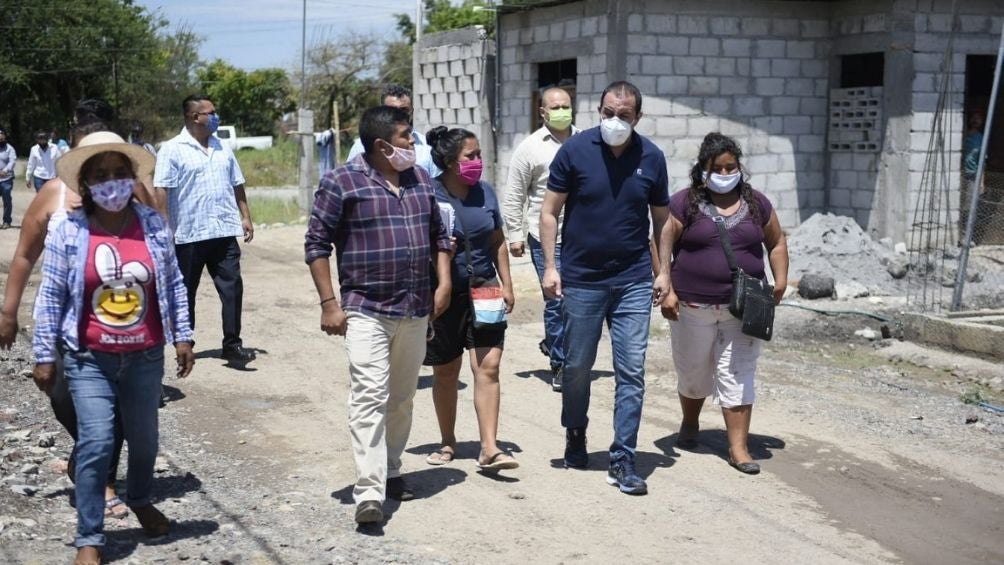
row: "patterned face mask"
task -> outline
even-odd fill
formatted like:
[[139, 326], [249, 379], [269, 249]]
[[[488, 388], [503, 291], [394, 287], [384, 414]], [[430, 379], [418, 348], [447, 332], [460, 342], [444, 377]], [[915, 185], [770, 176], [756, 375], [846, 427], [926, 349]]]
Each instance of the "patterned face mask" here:
[[99, 183], [89, 187], [89, 191], [94, 202], [103, 209], [112, 212], [122, 211], [129, 202], [132, 196], [135, 179], [129, 178], [124, 179], [113, 179]]

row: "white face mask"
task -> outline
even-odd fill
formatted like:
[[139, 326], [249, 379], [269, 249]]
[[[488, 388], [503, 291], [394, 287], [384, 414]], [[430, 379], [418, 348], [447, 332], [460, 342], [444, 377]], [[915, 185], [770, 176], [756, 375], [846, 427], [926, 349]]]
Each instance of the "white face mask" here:
[[394, 169], [399, 172], [405, 171], [413, 167], [416, 162], [416, 154], [415, 150], [402, 148], [388, 144], [393, 148], [394, 152], [387, 156], [389, 162]]
[[602, 139], [607, 144], [614, 147], [622, 145], [628, 140], [632, 132], [632, 125], [618, 117], [602, 119], [600, 125]]
[[703, 179], [707, 187], [713, 192], [720, 194], [726, 194], [732, 191], [738, 183], [741, 178], [741, 172], [739, 171], [730, 175], [724, 175], [713, 173], [709, 176], [707, 172], [703, 172]]

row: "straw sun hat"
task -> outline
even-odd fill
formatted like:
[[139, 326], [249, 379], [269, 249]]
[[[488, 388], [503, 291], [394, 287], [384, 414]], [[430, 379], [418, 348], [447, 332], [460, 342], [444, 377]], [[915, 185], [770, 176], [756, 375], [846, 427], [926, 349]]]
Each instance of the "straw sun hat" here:
[[112, 132], [103, 131], [89, 134], [84, 137], [77, 146], [57, 159], [56, 164], [57, 176], [69, 187], [79, 193], [79, 174], [81, 166], [91, 157], [106, 152], [117, 152], [123, 154], [131, 160], [137, 178], [142, 179], [152, 175], [155, 164], [155, 157], [143, 147], [125, 142], [120, 136]]

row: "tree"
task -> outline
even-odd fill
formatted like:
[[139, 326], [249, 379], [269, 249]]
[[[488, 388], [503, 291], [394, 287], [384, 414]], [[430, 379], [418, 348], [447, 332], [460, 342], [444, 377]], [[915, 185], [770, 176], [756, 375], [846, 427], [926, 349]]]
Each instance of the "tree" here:
[[219, 59], [217, 59], [196, 72], [198, 82], [201, 86], [201, 90], [215, 102], [222, 122], [235, 124], [240, 132], [252, 135], [273, 135], [276, 122], [284, 113], [294, 110], [296, 106], [292, 96], [293, 90], [286, 72], [281, 69], [261, 69], [250, 72], [238, 69]]
[[[381, 70], [382, 65], [389, 71], [397, 65], [387, 66], [381, 41], [375, 36], [350, 32], [339, 37], [322, 40], [310, 47], [307, 53], [307, 82], [306, 105], [315, 110], [315, 126], [319, 129], [333, 125], [332, 107], [334, 102], [338, 101], [339, 117], [342, 127], [348, 129], [354, 125], [364, 110], [377, 104], [382, 75]], [[410, 84], [410, 59], [407, 65], [408, 84]]]
[[[424, 0], [424, 18], [423, 33], [433, 33], [479, 25], [485, 28], [489, 36], [494, 36], [494, 12], [496, 4], [485, 0], [463, 0], [459, 5], [455, 5], [449, 0]], [[398, 13], [394, 15], [397, 20], [396, 26], [401, 35], [410, 43], [414, 44], [416, 31], [414, 22], [409, 14]], [[489, 8], [483, 11], [475, 8]]]
[[86, 97], [104, 97], [118, 110], [132, 103], [143, 79], [155, 72], [160, 42], [157, 33], [167, 23], [127, 0], [95, 0], [85, 3], [67, 0], [5, 4], [0, 14], [0, 97], [6, 102], [0, 109], [0, 122], [8, 125], [14, 142], [26, 147], [30, 142], [32, 129], [66, 128], [77, 100]]

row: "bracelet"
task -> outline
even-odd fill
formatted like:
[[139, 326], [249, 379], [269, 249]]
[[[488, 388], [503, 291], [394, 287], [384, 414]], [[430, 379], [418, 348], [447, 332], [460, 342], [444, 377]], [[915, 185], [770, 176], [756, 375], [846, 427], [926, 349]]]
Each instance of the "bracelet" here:
[[337, 297], [333, 296], [328, 298], [324, 299], [319, 302], [319, 305], [323, 305], [328, 302], [337, 300]]

